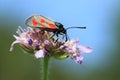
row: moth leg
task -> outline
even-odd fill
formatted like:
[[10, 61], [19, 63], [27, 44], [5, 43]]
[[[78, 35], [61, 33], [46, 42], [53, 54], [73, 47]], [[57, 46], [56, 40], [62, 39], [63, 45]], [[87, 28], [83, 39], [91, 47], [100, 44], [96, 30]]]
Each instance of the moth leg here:
[[67, 34], [65, 34], [66, 39], [65, 42], [69, 40], [68, 39], [70, 40]]
[[50, 39], [54, 37], [56, 34], [57, 37], [56, 42], [57, 42], [59, 38], [58, 39], [58, 34], [55, 30], [55, 32], [53, 32], [53, 34], [50, 38]]
[[70, 40], [68, 35], [66, 34], [64, 34], [63, 37], [65, 38], [65, 42], [68, 42], [66, 41]]
[[65, 34], [61, 33], [58, 34], [62, 35], [62, 40], [64, 40], [65, 36]]
[[70, 38], [67, 34], [66, 32], [65, 37], [66, 37], [66, 41], [70, 40]]
[[55, 33], [53, 33], [53, 34], [50, 38], [50, 39], [54, 37], [55, 35]]
[[58, 41], [59, 38], [58, 33], [56, 33], [57, 39]]

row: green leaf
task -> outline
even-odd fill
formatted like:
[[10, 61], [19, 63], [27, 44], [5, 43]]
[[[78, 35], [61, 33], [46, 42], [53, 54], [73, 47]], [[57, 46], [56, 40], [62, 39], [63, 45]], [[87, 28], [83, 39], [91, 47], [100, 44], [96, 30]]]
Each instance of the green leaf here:
[[55, 58], [61, 60], [68, 58], [66, 57], [68, 56], [66, 52], [59, 52], [55, 54], [54, 57]]

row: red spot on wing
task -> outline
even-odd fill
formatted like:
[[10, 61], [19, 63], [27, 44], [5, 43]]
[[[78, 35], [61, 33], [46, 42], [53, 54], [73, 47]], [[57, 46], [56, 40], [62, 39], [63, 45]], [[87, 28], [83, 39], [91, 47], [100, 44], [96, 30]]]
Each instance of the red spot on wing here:
[[40, 19], [40, 23], [45, 23], [45, 20], [44, 19]]
[[51, 30], [52, 29], [56, 29], [56, 26], [53, 24], [48, 24]]
[[32, 18], [32, 23], [35, 28], [37, 25], [37, 20], [36, 22], [35, 18]]

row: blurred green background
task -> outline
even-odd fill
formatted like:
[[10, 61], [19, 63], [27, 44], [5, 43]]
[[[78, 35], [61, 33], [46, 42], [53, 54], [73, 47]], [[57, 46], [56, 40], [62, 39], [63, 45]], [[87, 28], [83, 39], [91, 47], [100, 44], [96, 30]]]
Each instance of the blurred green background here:
[[66, 28], [70, 26], [85, 26], [88, 28], [85, 30], [70, 30], [68, 33], [71, 38], [76, 38], [80, 39], [80, 44], [87, 45], [93, 48], [93, 52], [89, 54], [84, 54], [84, 60], [83, 64], [76, 64], [73, 60], [69, 59], [63, 60], [58, 60], [52, 59], [50, 63], [49, 78], [51, 80], [120, 80], [120, 31], [119, 33], [120, 27], [120, 0], [61, 0], [57, 1], [53, 0], [0, 0], [0, 80], [40, 80], [41, 75], [40, 72], [41, 69], [40, 60], [36, 59], [32, 56], [23, 53], [21, 49], [20, 49], [18, 45], [15, 45], [13, 52], [9, 52], [9, 49], [11, 44], [14, 40], [13, 35], [16, 31], [18, 26], [23, 26], [21, 27], [26, 28], [24, 22], [26, 18], [34, 14], [41, 14], [45, 16], [47, 16], [64, 24]]

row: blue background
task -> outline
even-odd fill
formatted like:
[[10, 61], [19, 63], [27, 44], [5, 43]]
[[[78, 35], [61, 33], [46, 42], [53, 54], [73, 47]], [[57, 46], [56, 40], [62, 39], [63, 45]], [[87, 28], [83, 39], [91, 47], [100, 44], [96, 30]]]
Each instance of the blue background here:
[[68, 31], [68, 33], [69, 37], [73, 39], [79, 39], [80, 43], [78, 44], [90, 46], [93, 50], [93, 52], [88, 54], [84, 54], [84, 61], [82, 65], [76, 64], [73, 60], [69, 59], [63, 60], [58, 60], [52, 59], [50, 65], [51, 63], [50, 67], [49, 76], [50, 80], [104, 80], [119, 80], [120, 78], [120, 64], [119, 60], [120, 56], [120, 49], [119, 51], [120, 45], [119, 41], [120, 39], [120, 32], [119, 34], [120, 26], [120, 0], [57, 0], [5, 0], [0, 0], [0, 80], [40, 80], [41, 75], [40, 74], [40, 61], [31, 56], [24, 54], [23, 53], [20, 48], [16, 45], [14, 50], [11, 54], [9, 51], [10, 44], [15, 40], [12, 36], [15, 32], [16, 31], [18, 26], [23, 26], [21, 27], [26, 28], [25, 24], [24, 23], [25, 19], [32, 15], [36, 14], [40, 14], [46, 17], [50, 18], [63, 24], [65, 28], [72, 26], [85, 26], [88, 28], [85, 30], [72, 29]]

